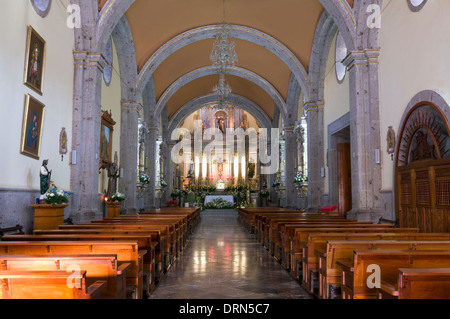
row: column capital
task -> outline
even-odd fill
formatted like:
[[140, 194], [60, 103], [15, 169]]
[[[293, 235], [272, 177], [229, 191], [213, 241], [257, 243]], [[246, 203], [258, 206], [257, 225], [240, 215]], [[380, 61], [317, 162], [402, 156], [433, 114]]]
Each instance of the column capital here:
[[74, 61], [74, 65], [78, 66], [82, 66], [86, 68], [97, 68], [103, 73], [104, 68], [108, 65], [108, 63], [103, 55], [104, 54], [94, 52], [82, 51], [73, 51]]
[[380, 53], [381, 50], [377, 48], [378, 49], [367, 49], [359, 51], [353, 51], [349, 52], [347, 56], [343, 59], [342, 63], [346, 66], [348, 71], [350, 71], [353, 67], [358, 66], [367, 66], [370, 64], [378, 64]]
[[122, 100], [121, 103], [121, 108], [122, 110], [135, 111], [138, 113], [139, 113], [142, 111], [143, 107], [141, 103], [133, 101], [126, 101]]
[[310, 102], [305, 102], [303, 106], [305, 114], [307, 115], [310, 111], [317, 111], [321, 109], [323, 109], [325, 102], [323, 101], [308, 101]]

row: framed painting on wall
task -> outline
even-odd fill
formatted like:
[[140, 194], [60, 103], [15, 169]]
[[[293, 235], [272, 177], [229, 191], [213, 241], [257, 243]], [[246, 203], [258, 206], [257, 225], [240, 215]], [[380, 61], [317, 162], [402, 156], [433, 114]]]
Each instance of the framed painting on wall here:
[[40, 35], [30, 26], [28, 28], [27, 45], [26, 52], [25, 71], [24, 84], [26, 85], [41, 95], [43, 94], [43, 81], [44, 73], [45, 57], [46, 43]]
[[32, 158], [39, 159], [40, 155], [41, 142], [42, 136], [42, 130], [44, 118], [44, 111], [45, 105], [40, 102], [28, 94], [26, 97], [22, 130], [21, 150], [21, 154], [32, 157]]
[[106, 111], [102, 111], [101, 116], [101, 121], [100, 144], [100, 166], [104, 163], [112, 164], [112, 148], [113, 144], [112, 143], [114, 127], [116, 123], [112, 118], [112, 114]]

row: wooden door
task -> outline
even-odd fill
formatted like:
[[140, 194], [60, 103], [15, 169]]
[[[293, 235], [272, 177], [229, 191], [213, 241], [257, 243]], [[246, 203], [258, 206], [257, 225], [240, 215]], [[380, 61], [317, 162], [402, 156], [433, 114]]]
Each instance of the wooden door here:
[[337, 145], [338, 165], [338, 174], [339, 196], [339, 210], [343, 216], [352, 209], [352, 197], [351, 174], [351, 158], [350, 143], [340, 143]]

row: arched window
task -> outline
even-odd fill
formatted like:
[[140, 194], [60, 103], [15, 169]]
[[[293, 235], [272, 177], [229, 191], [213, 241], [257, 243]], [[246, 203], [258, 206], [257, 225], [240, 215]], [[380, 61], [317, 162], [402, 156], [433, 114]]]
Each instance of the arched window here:
[[112, 39], [110, 38], [105, 48], [104, 54], [103, 55], [108, 64], [107, 65], [104, 69], [103, 72], [103, 77], [106, 85], [109, 86], [111, 82], [112, 75], [113, 61], [113, 54]]
[[32, 5], [35, 10], [37, 14], [43, 18], [46, 17], [50, 10], [52, 0], [30, 0]]
[[345, 77], [346, 73], [346, 67], [342, 62], [342, 61], [347, 55], [348, 51], [343, 38], [341, 34], [339, 32], [337, 35], [336, 44], [335, 57], [336, 65], [335, 63], [336, 76], [339, 83], [342, 83]]
[[417, 12], [421, 10], [425, 5], [427, 1], [428, 0], [407, 0], [408, 5], [410, 9], [414, 12]]

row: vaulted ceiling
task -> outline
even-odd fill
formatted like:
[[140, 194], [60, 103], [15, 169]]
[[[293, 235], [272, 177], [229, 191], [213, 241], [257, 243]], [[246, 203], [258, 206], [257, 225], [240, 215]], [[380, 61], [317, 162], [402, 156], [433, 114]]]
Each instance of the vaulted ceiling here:
[[[318, 0], [158, 0], [136, 0], [125, 14], [128, 20], [135, 46], [136, 60], [139, 72], [156, 51], [173, 38], [187, 31], [206, 26], [221, 24], [224, 20], [229, 24], [248, 27], [267, 34], [284, 45], [308, 71], [316, 27], [324, 9]], [[210, 55], [214, 39], [206, 39], [188, 45], [171, 54], [152, 74], [157, 101], [171, 84], [184, 75], [199, 68], [211, 66]], [[275, 55], [262, 46], [243, 40], [235, 39], [238, 58], [237, 67], [252, 71], [270, 83], [286, 101], [291, 74], [290, 68]], [[209, 75], [190, 82], [171, 97], [167, 104], [169, 118], [173, 116], [178, 109], [194, 98], [211, 93], [214, 86], [218, 81], [218, 75]], [[257, 103], [271, 119], [274, 112], [275, 102], [265, 91], [250, 81], [236, 76], [227, 75], [226, 80], [231, 86], [233, 93], [241, 95]], [[350, 5], [353, 6], [353, 0], [348, 0]]]

